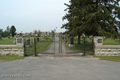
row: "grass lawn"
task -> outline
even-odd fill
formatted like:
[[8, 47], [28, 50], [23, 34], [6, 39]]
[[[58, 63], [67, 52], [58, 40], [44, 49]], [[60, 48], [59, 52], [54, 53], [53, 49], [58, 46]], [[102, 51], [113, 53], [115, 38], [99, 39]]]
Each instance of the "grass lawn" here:
[[1, 55], [0, 58], [1, 63], [2, 62], [6, 61], [10, 61], [19, 59], [23, 59], [24, 57], [17, 56], [13, 55]]
[[[81, 40], [81, 45], [75, 44], [75, 47], [69, 47], [69, 46], [65, 44], [65, 46], [69, 48], [69, 49], [77, 52], [84, 53], [84, 46], [83, 39], [81, 37], [82, 42]], [[94, 53], [92, 49], [92, 40], [86, 39], [86, 54], [93, 55]], [[77, 41], [76, 42], [77, 44]]]
[[103, 41], [103, 45], [120, 45], [120, 42], [117, 42], [113, 39], [109, 39], [111, 38], [104, 40]]
[[[46, 41], [46, 40], [45, 41], [39, 42], [36, 44], [36, 53], [44, 52], [44, 51], [48, 50], [52, 43], [52, 42], [49, 41], [50, 40], [53, 41], [53, 38], [51, 38]], [[28, 48], [26, 48], [26, 56], [29, 56], [29, 55], [34, 55], [34, 45], [32, 45], [31, 47]], [[48, 41], [48, 42], [47, 42]]]
[[115, 61], [120, 62], [120, 56], [94, 56], [96, 57], [100, 59], [100, 60], [104, 60]]
[[0, 44], [3, 45], [16, 45], [14, 44], [13, 44], [14, 38], [9, 38], [11, 39], [2, 38], [4, 39], [0, 40]]
[[[83, 53], [84, 51], [84, 45], [83, 41], [84, 41], [82, 37], [81, 38], [81, 45], [76, 44], [78, 43], [78, 39], [75, 39], [74, 42], [75, 44], [76, 42], [75, 47], [69, 47], [67, 44], [66, 46], [71, 50]], [[92, 39], [86, 38], [86, 54], [88, 54], [93, 55], [94, 53], [92, 49], [91, 50], [92, 44]], [[103, 45], [120, 45], [120, 43], [119, 39], [117, 40], [109, 38], [105, 40], [103, 40]], [[70, 42], [69, 38], [68, 41]], [[119, 42], [116, 42], [117, 41]]]

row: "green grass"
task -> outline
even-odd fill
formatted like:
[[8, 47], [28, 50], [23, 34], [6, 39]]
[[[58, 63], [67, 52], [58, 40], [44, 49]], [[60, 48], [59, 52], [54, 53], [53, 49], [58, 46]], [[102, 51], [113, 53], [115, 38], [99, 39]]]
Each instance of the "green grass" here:
[[[76, 42], [75, 47], [69, 47], [67, 44], [66, 47], [67, 47], [71, 50], [78, 52], [84, 53], [84, 45], [83, 41], [84, 41], [82, 37], [81, 38], [81, 45], [76, 44], [78, 43], [78, 39], [75, 39], [74, 42], [75, 44]], [[93, 55], [94, 53], [92, 49], [91, 50], [92, 44], [92, 39], [86, 38], [86, 54], [88, 54]], [[103, 40], [103, 45], [120, 45], [120, 40], [119, 39], [117, 40], [109, 38], [105, 40]], [[70, 41], [69, 40], [71, 39], [68, 39], [69, 43]]]
[[[50, 38], [50, 39], [40, 42], [39, 41], [36, 45], [36, 53], [40, 53], [45, 51], [48, 50], [52, 43], [53, 39], [54, 38]], [[34, 55], [34, 45], [30, 46], [32, 47], [26, 48], [26, 56], [33, 55]], [[48, 42], [47, 43], [47, 41], [48, 41]], [[50, 41], [51, 41], [51, 42], [50, 43]]]
[[103, 40], [103, 45], [120, 45], [120, 42], [116, 42], [114, 39], [108, 38], [110, 39]]
[[120, 56], [94, 56], [100, 59], [101, 60], [106, 60], [113, 61], [120, 62]]
[[0, 40], [0, 44], [3, 45], [16, 45], [14, 44], [13, 44], [14, 38], [7, 39], [3, 38], [4, 39]]
[[[64, 43], [66, 46], [67, 47], [71, 50], [74, 51], [82, 53], [84, 53], [84, 45], [83, 41], [81, 41], [81, 45], [75, 44], [75, 47], [70, 47]], [[92, 49], [92, 40], [86, 39], [86, 54], [93, 55], [94, 53]], [[82, 37], [81, 40], [83, 40]], [[77, 41], [76, 42], [77, 44]]]
[[37, 53], [43, 52], [47, 50], [48, 50], [52, 43], [53, 42], [41, 42], [43, 43], [38, 43], [36, 46], [37, 49], [36, 50]]
[[1, 55], [0, 58], [1, 61], [10, 61], [19, 59], [23, 59], [24, 57], [17, 56], [13, 55]]

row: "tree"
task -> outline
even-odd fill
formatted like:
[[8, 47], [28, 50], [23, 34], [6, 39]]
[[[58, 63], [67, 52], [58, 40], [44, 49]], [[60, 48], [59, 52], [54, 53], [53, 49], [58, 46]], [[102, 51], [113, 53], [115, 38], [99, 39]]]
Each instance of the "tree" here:
[[[68, 20], [68, 23], [63, 24], [63, 26], [61, 28], [64, 28], [68, 30], [65, 33], [69, 34], [69, 36], [74, 37], [74, 36], [78, 35], [78, 44], [82, 44], [80, 43], [80, 35], [83, 32], [79, 30], [79, 28], [78, 29], [76, 29], [77, 26], [80, 26], [81, 24], [79, 24], [79, 20], [78, 19], [74, 19], [76, 16], [80, 15], [81, 16], [81, 13], [78, 13], [78, 10], [76, 8], [77, 8], [78, 4], [75, 2], [76, 0], [71, 0], [69, 1], [70, 4], [67, 4], [65, 3], [66, 6], [68, 7], [67, 9], [64, 10], [68, 12], [65, 16], [63, 16], [63, 20], [67, 19]], [[75, 12], [75, 9], [76, 9], [76, 12]], [[79, 18], [78, 16], [77, 18]], [[77, 25], [75, 23], [77, 23]], [[73, 11], [74, 11], [74, 14]], [[77, 1], [78, 2], [78, 0]], [[76, 5], [77, 4], [77, 5]], [[74, 20], [73, 20], [74, 19]]]
[[37, 34], [37, 30], [34, 30], [34, 34]]
[[118, 30], [119, 32], [120, 25], [117, 19], [117, 18], [120, 19], [120, 7], [118, 6], [120, 1], [118, 0], [70, 0], [70, 4], [64, 4], [68, 7], [65, 11], [69, 12], [63, 17], [63, 20], [66, 19], [68, 20], [68, 23], [65, 24], [61, 27], [67, 29], [70, 36], [71, 35], [78, 35], [82, 33], [83, 33], [89, 36], [89, 35], [100, 36], [98, 35], [103, 36], [112, 36], [116, 37], [118, 34]]
[[40, 38], [41, 35], [41, 31], [39, 29], [37, 33]]
[[53, 29], [51, 32], [51, 33], [54, 38], [55, 33]]
[[10, 32], [12, 35], [13, 38], [16, 33], [16, 29], [14, 25], [12, 25], [10, 29]]
[[7, 28], [4, 32], [5, 32], [4, 35], [5, 33], [5, 37], [6, 37], [10, 36], [10, 29], [8, 25]]
[[0, 35], [3, 36], [3, 29], [0, 29]]

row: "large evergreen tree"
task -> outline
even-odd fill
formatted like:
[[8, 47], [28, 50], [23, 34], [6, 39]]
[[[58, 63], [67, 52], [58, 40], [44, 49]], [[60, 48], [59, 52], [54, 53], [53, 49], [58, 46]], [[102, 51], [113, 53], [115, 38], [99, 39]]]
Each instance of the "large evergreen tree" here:
[[65, 24], [61, 27], [67, 29], [68, 29], [68, 33], [71, 35], [78, 35], [79, 37], [79, 34], [84, 33], [89, 36], [90, 35], [99, 36], [97, 35], [108, 36], [112, 36], [116, 37], [116, 36], [118, 33], [118, 31], [120, 27], [120, 25], [117, 19], [117, 18], [120, 19], [120, 13], [119, 15], [120, 11], [119, 2], [120, 0], [70, 0], [70, 4], [64, 4], [69, 7], [65, 10], [69, 12], [63, 17], [63, 20], [66, 19], [68, 20], [68, 23]]
[[13, 24], [10, 29], [10, 33], [12, 34], [12, 37], [14, 37], [16, 30], [15, 26]]

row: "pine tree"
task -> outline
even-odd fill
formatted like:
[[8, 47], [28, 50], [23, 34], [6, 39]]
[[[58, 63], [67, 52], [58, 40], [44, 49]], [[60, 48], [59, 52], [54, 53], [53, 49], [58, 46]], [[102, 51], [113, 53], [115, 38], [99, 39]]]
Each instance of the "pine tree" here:
[[12, 37], [14, 37], [16, 30], [15, 26], [13, 24], [10, 29], [10, 33], [12, 34]]
[[68, 4], [64, 4], [69, 7], [65, 10], [68, 10], [68, 14], [66, 14], [63, 18], [63, 19], [67, 19], [68, 21], [69, 22], [65, 24], [61, 27], [64, 28], [68, 29], [68, 33], [71, 35], [78, 35], [82, 33], [83, 33], [89, 36], [89, 35], [100, 36], [98, 35], [103, 36], [108, 36], [108, 37], [112, 36], [116, 37], [118, 35], [118, 31], [120, 27], [119, 21], [116, 18], [120, 19], [120, 9], [119, 4], [120, 0], [71, 0], [69, 6]]

